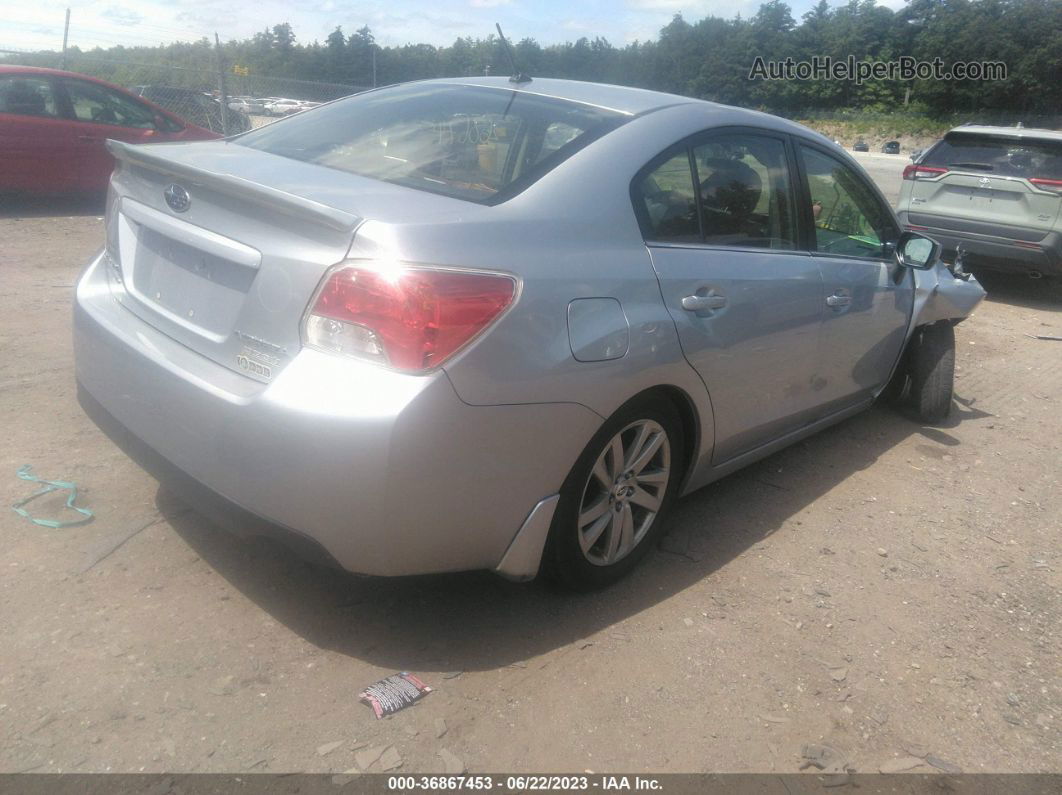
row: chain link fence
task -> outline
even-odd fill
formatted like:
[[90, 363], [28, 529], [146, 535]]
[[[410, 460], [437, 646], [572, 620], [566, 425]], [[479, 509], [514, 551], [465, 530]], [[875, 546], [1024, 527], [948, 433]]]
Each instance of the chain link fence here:
[[0, 51], [0, 64], [33, 66], [62, 69], [99, 78], [120, 86], [193, 124], [226, 135], [238, 134], [326, 102], [366, 90], [369, 87], [254, 74], [237, 66], [228, 65], [195, 68], [173, 65], [140, 63], [74, 52], [62, 53], [38, 53], [6, 49]]

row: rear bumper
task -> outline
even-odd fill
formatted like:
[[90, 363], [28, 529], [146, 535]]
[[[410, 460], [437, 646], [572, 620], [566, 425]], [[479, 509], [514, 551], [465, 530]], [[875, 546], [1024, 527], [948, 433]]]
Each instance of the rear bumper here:
[[[444, 373], [419, 378], [305, 349], [269, 384], [257, 383], [180, 345], [122, 307], [111, 292], [106, 271], [97, 258], [78, 282], [75, 305], [75, 350], [77, 379], [90, 411], [113, 437], [117, 426], [192, 481], [267, 522], [312, 540], [343, 568], [364, 574], [395, 575], [498, 568], [518, 530], [540, 500], [556, 492], [583, 446], [600, 424], [599, 416], [575, 403], [473, 407], [461, 402]], [[524, 577], [535, 572], [509, 570], [509, 576]]]
[[[1051, 232], [1039, 239], [1040, 233], [1034, 233], [1030, 230], [1016, 230], [1013, 239], [993, 234], [984, 234], [972, 231], [948, 229], [933, 226], [923, 215], [918, 218], [919, 223], [913, 226], [907, 211], [900, 211], [897, 216], [905, 228], [912, 228], [937, 240], [944, 249], [945, 258], [952, 259], [961, 243], [964, 253], [964, 264], [968, 267], [1019, 273], [1037, 272], [1047, 275], [1062, 275], [1062, 232]], [[1021, 237], [1033, 239], [1022, 241]]]

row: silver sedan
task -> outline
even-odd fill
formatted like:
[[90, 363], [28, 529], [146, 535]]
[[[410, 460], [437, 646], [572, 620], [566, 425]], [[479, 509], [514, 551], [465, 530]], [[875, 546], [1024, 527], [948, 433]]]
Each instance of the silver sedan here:
[[388, 576], [485, 568], [519, 580], [546, 571], [574, 588], [602, 587], [624, 575], [652, 548], [674, 499], [864, 409], [885, 393], [921, 421], [940, 422], [951, 408], [954, 328], [985, 295], [975, 280], [941, 262], [935, 242], [899, 228], [894, 213], [858, 165], [830, 141], [797, 124], [756, 112], [642, 90], [546, 79], [476, 78], [415, 83], [362, 93], [225, 141], [136, 147], [110, 142], [118, 163], [109, 188], [106, 247], [81, 275], [76, 294], [76, 360], [81, 402], [102, 427], [218, 503], [239, 507], [249, 526], [286, 536], [350, 571]]

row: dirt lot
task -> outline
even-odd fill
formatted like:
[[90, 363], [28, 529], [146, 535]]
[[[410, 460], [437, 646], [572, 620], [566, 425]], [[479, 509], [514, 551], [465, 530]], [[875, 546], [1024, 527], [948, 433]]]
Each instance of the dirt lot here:
[[[0, 505], [10, 505], [34, 490], [14, 474], [25, 463], [41, 476], [75, 480], [97, 519], [85, 526], [52, 531], [0, 510], [0, 771], [378, 771], [380, 749], [392, 745], [404, 771], [443, 771], [447, 751], [472, 771], [796, 771], [803, 743], [824, 742], [840, 750], [855, 770], [956, 765], [967, 771], [1062, 771], [1062, 557], [1059, 553], [1062, 343], [1030, 339], [1026, 334], [1062, 334], [1062, 294], [1038, 282], [993, 280], [993, 296], [959, 331], [958, 409], [946, 428], [924, 428], [878, 407], [681, 501], [663, 547], [621, 585], [592, 596], [571, 596], [541, 584], [520, 587], [485, 574], [384, 581], [350, 577], [295, 561], [281, 549], [223, 534], [161, 490], [85, 419], [75, 400], [70, 343], [70, 290], [79, 268], [101, 244], [101, 221], [90, 213], [54, 219], [46, 206], [33, 217], [0, 219], [0, 419], [7, 441], [0, 450]], [[363, 685], [398, 670], [415, 671], [437, 689], [419, 705], [381, 722], [356, 697]], [[62, 502], [49, 498], [32, 504], [41, 515], [56, 515]]]

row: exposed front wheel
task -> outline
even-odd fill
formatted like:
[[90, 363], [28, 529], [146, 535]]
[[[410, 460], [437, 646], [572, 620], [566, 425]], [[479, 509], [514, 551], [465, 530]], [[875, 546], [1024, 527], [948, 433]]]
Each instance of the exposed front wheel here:
[[885, 392], [892, 401], [919, 421], [928, 424], [938, 424], [947, 418], [951, 410], [953, 396], [955, 353], [954, 327], [949, 321], [944, 321], [917, 328], [908, 344], [903, 362]]
[[681, 423], [673, 406], [664, 399], [647, 399], [623, 406], [595, 435], [574, 466], [562, 488], [547, 550], [547, 568], [557, 579], [573, 589], [589, 590], [611, 584], [626, 574], [642, 558], [662, 530], [662, 519], [674, 498], [681, 479], [684, 459]]

